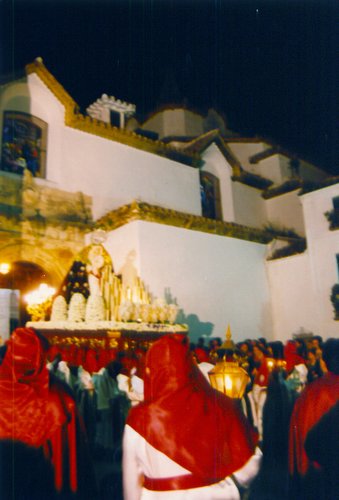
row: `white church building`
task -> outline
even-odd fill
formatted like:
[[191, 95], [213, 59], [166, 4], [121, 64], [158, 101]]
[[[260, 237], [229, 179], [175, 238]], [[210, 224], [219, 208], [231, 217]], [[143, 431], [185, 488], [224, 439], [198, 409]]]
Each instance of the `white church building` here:
[[[290, 339], [293, 334], [310, 333], [327, 338], [339, 335], [339, 311], [335, 311], [331, 293], [339, 278], [339, 178], [329, 178], [325, 172], [264, 139], [241, 137], [227, 129], [223, 118], [213, 109], [203, 116], [186, 108], [174, 105], [154, 112], [144, 123], [137, 123], [135, 106], [104, 94], [82, 114], [74, 100], [46, 68], [40, 58], [26, 67], [26, 76], [2, 85], [0, 91], [0, 145], [2, 154], [0, 176], [0, 263], [33, 265], [41, 269], [49, 284], [59, 287], [76, 256], [91, 240], [91, 234], [99, 228], [105, 231], [104, 247], [111, 257], [116, 275], [134, 272], [146, 285], [153, 297], [177, 303], [180, 309], [178, 321], [187, 324], [193, 342], [200, 336], [223, 337], [229, 324], [234, 340], [263, 337], [270, 341]], [[9, 307], [10, 298], [6, 284], [1, 284], [2, 310]], [[8, 316], [3, 312], [0, 321], [3, 336], [8, 335]]]

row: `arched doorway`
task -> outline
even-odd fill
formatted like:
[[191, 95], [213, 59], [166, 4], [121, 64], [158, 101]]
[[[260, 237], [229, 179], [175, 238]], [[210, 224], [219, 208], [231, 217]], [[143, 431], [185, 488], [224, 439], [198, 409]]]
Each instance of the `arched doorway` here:
[[50, 284], [51, 280], [49, 274], [40, 266], [31, 262], [21, 261], [17, 261], [11, 264], [11, 268], [7, 274], [0, 274], [0, 289], [11, 291], [9, 294], [9, 328], [10, 332], [18, 326], [24, 326], [30, 317], [26, 310], [26, 304], [24, 300], [25, 295], [39, 287], [40, 282]]

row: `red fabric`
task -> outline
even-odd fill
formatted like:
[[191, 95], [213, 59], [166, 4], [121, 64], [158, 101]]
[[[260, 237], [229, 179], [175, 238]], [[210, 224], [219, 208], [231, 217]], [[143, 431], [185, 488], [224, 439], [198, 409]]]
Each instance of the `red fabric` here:
[[334, 406], [339, 399], [339, 376], [329, 372], [306, 387], [297, 400], [291, 417], [289, 443], [289, 470], [292, 475], [296, 474], [305, 475], [311, 466], [318, 466], [315, 463], [310, 461], [307, 456], [304, 448], [304, 444], [308, 433], [311, 429], [320, 419], [328, 411]]
[[288, 341], [286, 345], [284, 347], [284, 356], [286, 363], [286, 369], [287, 373], [291, 372], [293, 370], [294, 366], [301, 364], [305, 364], [305, 359], [297, 353], [297, 346], [294, 341]]
[[67, 449], [69, 470], [69, 482], [70, 488], [74, 493], [77, 489], [76, 436], [76, 409], [74, 400], [58, 386], [49, 385], [49, 373], [46, 367], [46, 356], [40, 340], [32, 328], [17, 328], [7, 343], [7, 352], [0, 369], [0, 439], [9, 439], [22, 442], [29, 446], [36, 447], [43, 447], [47, 458], [53, 463], [54, 469], [55, 486], [57, 490], [61, 490], [64, 483], [64, 475], [63, 462]]
[[127, 423], [148, 441], [147, 442], [206, 483], [216, 482], [224, 478], [241, 467], [253, 453], [258, 438], [232, 400], [212, 388], [205, 379], [194, 362], [185, 335], [171, 335], [163, 337], [152, 345], [146, 356], [144, 380], [145, 401], [130, 410]]
[[7, 352], [0, 369], [0, 438], [17, 440], [34, 447], [40, 447], [67, 419], [57, 399], [49, 394], [49, 375], [45, 363], [45, 356], [40, 341], [32, 329], [20, 328], [15, 330], [7, 344]]
[[209, 355], [203, 348], [197, 347], [194, 350], [195, 354], [197, 358], [198, 363], [207, 362], [210, 360]]
[[[57, 490], [61, 491], [66, 480], [64, 471], [68, 469], [68, 476], [67, 481], [72, 492], [77, 492], [77, 442], [76, 437], [77, 415], [77, 410], [75, 402], [71, 396], [65, 392], [61, 385], [50, 385], [50, 394], [59, 401], [67, 418], [66, 423], [57, 430], [50, 439], [51, 447], [52, 452], [50, 458], [53, 464], [55, 473], [55, 485]], [[64, 466], [64, 460], [67, 464], [67, 467]]]
[[86, 353], [83, 365], [86, 371], [90, 373], [94, 373], [98, 371], [97, 352], [93, 349], [88, 349]]
[[47, 357], [50, 362], [52, 362], [61, 351], [59, 347], [56, 345], [54, 345], [50, 347], [47, 353]]
[[205, 480], [197, 476], [190, 474], [186, 474], [178, 476], [166, 478], [150, 478], [146, 476], [144, 478], [143, 487], [149, 490], [154, 491], [162, 491], [183, 490], [208, 486], [214, 483], [214, 480], [211, 481]]
[[254, 380], [254, 384], [256, 384], [262, 387], [267, 387], [269, 382], [270, 371], [268, 367], [267, 360], [268, 359], [264, 358], [261, 363], [259, 367], [257, 368], [256, 373]]
[[78, 347], [76, 352], [75, 355], [75, 360], [74, 365], [80, 367], [78, 366], [83, 366], [85, 358], [85, 350], [79, 347]]

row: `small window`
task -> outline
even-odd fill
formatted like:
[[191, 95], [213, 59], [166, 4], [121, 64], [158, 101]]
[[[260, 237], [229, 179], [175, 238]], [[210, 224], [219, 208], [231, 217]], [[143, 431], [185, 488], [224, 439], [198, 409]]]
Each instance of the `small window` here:
[[47, 123], [38, 118], [26, 113], [10, 111], [4, 112], [2, 141], [1, 170], [22, 175], [27, 168], [35, 177], [45, 177], [46, 157]]
[[110, 112], [110, 121], [111, 125], [115, 127], [120, 128], [121, 124], [120, 113], [116, 111], [112, 110]]
[[207, 172], [200, 172], [200, 186], [201, 192], [202, 214], [203, 216], [208, 218], [220, 220], [222, 219], [221, 212], [221, 205], [220, 192], [219, 179], [211, 173]]

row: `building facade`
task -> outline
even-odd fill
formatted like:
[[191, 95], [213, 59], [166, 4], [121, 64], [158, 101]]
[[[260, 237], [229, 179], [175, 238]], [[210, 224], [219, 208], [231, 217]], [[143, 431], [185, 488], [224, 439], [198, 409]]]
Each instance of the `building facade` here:
[[[178, 321], [188, 324], [192, 340], [202, 335], [222, 337], [229, 323], [235, 340], [262, 337], [284, 340], [299, 332], [308, 331], [326, 338], [339, 334], [339, 324], [329, 295], [338, 280], [339, 231], [336, 217], [339, 192], [338, 179], [328, 179], [323, 171], [261, 138], [243, 138], [228, 130], [220, 115], [211, 109], [206, 117], [180, 106], [159, 110], [140, 125], [133, 115], [136, 107], [105, 95], [89, 107], [86, 115], [80, 113], [77, 104], [38, 58], [26, 68], [26, 76], [1, 87], [0, 122], [1, 158], [0, 181], [0, 261], [22, 270], [30, 267], [41, 270], [40, 277], [58, 288], [79, 253], [91, 240], [91, 236], [98, 228], [105, 231], [105, 248], [112, 260], [116, 275], [135, 274], [146, 284], [150, 294], [162, 300], [176, 302], [180, 308]], [[10, 275], [1, 277], [2, 298], [8, 301], [8, 290], [20, 287], [22, 293], [34, 285], [28, 277], [23, 285], [10, 283]], [[3, 336], [8, 336], [7, 319], [3, 320]]]

